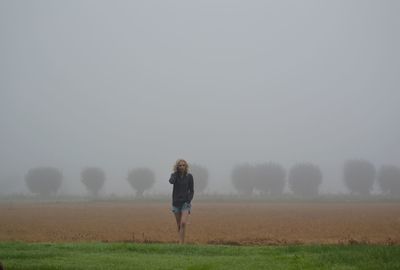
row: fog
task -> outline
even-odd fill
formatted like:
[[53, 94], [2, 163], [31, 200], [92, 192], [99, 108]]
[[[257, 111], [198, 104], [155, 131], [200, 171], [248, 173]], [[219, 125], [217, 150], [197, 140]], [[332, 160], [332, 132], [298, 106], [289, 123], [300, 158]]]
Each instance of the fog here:
[[400, 127], [399, 123], [400, 107], [400, 1], [244, 1], [220, 0], [190, 1], [22, 1], [0, 0], [0, 194], [28, 192], [23, 178], [29, 169], [38, 166], [55, 166], [65, 175], [60, 193], [85, 192], [79, 177], [81, 169], [87, 166], [98, 166], [107, 173], [104, 193], [128, 194], [133, 192], [126, 180], [129, 169], [145, 166], [154, 170], [157, 179], [151, 193], [170, 192], [168, 180], [174, 162], [180, 157], [209, 169], [208, 193], [234, 193], [230, 179], [232, 167], [243, 162], [258, 163], [271, 161], [279, 163], [287, 170], [297, 162], [311, 162], [318, 165], [323, 173], [322, 192], [343, 192], [342, 167], [346, 159], [361, 158], [371, 161], [377, 168], [384, 164], [400, 165]]

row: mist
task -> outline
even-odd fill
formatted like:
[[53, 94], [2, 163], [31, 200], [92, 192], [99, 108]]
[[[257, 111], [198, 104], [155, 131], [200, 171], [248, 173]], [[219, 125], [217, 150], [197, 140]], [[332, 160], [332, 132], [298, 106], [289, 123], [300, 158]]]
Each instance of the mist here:
[[230, 179], [233, 166], [246, 162], [254, 164], [272, 161], [281, 164], [287, 171], [297, 162], [311, 162], [319, 166], [323, 174], [321, 192], [329, 193], [346, 192], [342, 178], [342, 165], [347, 159], [360, 158], [368, 160], [378, 168], [385, 164], [400, 165], [400, 128], [398, 124], [400, 112], [400, 30], [400, 2], [394, 1], [189, 1], [1, 1], [0, 6], [0, 194], [28, 192], [23, 179], [29, 169], [38, 166], [58, 167], [64, 175], [61, 193], [72, 194], [85, 192], [80, 179], [80, 171], [87, 166], [98, 166], [106, 172], [104, 192], [108, 194], [128, 194], [133, 192], [126, 179], [129, 169], [146, 166], [155, 172], [156, 181], [151, 193], [170, 192], [168, 180], [173, 165], [178, 158], [206, 167], [209, 172], [208, 192], [225, 194], [235, 192]]

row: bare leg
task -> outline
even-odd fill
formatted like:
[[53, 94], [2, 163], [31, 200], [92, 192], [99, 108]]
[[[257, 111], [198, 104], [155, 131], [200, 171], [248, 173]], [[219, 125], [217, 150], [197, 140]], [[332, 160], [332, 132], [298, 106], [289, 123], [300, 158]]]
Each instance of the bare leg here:
[[181, 214], [181, 218], [179, 234], [180, 241], [178, 242], [181, 244], [183, 244], [185, 239], [186, 226], [188, 222], [189, 214], [189, 212], [187, 211], [183, 211]]
[[182, 213], [180, 212], [178, 213], [174, 213], [177, 225], [177, 228], [179, 234], [180, 228], [181, 220], [182, 216]]

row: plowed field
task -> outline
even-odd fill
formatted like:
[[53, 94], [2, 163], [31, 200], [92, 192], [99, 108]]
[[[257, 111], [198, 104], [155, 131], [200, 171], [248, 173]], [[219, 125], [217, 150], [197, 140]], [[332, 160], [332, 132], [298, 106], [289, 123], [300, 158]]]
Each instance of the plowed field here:
[[[307, 203], [268, 203], [264, 202], [242, 203], [218, 203], [194, 202], [187, 234], [187, 241], [191, 243], [212, 244], [236, 244], [240, 245], [273, 244], [342, 243], [346, 244], [361, 243], [400, 244], [400, 203], [321, 203], [317, 204]], [[109, 242], [177, 242], [176, 224], [168, 203], [152, 202], [92, 202], [88, 203], [0, 203], [0, 241], [57, 242], [100, 241]]]

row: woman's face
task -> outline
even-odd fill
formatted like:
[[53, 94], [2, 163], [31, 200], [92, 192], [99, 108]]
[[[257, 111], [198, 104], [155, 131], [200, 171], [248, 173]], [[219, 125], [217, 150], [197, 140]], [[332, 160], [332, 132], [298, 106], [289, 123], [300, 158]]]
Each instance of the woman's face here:
[[184, 161], [180, 161], [177, 166], [178, 172], [180, 172], [180, 173], [185, 171], [186, 167], [186, 163]]

